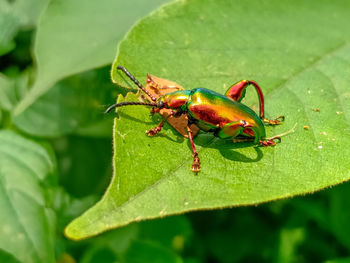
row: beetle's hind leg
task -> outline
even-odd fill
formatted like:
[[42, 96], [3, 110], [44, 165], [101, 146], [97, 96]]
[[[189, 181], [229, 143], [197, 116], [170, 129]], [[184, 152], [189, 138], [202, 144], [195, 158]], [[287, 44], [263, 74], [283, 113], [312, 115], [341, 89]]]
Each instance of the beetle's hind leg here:
[[282, 137], [290, 133], [294, 132], [294, 130], [297, 125], [297, 123], [296, 123], [293, 128], [292, 128], [288, 131], [273, 137], [269, 138], [265, 138], [259, 141], [259, 146], [266, 146], [264, 147], [271, 146], [275, 146], [276, 144], [281, 142], [281, 137]]
[[274, 137], [270, 138], [269, 138], [262, 140], [259, 141], [259, 146], [263, 146], [266, 147], [271, 146], [275, 146], [276, 144], [281, 142], [281, 137], [277, 136]]
[[251, 80], [242, 80], [233, 85], [226, 91], [225, 96], [235, 101], [236, 101], [240, 102], [244, 97], [246, 93], [246, 88], [250, 85], [252, 85], [255, 89], [258, 95], [259, 101], [259, 114], [260, 118], [264, 119], [264, 97], [261, 89], [259, 85], [255, 81]]
[[192, 131], [190, 127], [188, 125], [187, 127], [188, 137], [190, 141], [193, 153], [193, 160], [191, 170], [192, 171], [196, 173], [198, 173], [200, 170], [200, 161], [197, 150], [196, 149], [193, 140]]
[[272, 120], [271, 120], [264, 118], [262, 119], [265, 124], [270, 125], [278, 125], [282, 124], [283, 120], [284, 122], [285, 117], [284, 116], [280, 116], [276, 118]]
[[250, 85], [252, 85], [255, 89], [258, 95], [259, 101], [259, 116], [263, 121], [265, 124], [270, 125], [277, 125], [281, 124], [284, 120], [284, 116], [280, 116], [273, 120], [270, 120], [264, 117], [264, 97], [261, 89], [259, 85], [255, 81], [251, 80], [242, 80], [233, 85], [226, 91], [225, 96], [226, 96], [233, 100], [240, 102], [244, 97], [246, 92], [246, 88]]

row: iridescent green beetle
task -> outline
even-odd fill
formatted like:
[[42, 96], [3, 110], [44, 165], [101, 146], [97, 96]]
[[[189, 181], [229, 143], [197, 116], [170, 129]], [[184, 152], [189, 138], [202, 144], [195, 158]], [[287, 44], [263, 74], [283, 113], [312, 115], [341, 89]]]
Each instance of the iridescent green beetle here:
[[[264, 99], [263, 94], [258, 84], [254, 81], [242, 80], [230, 87], [224, 95], [215, 92], [204, 88], [196, 88], [192, 90], [180, 90], [166, 94], [157, 98], [150, 94], [139, 82], [139, 81], [122, 66], [116, 67], [122, 71], [143, 91], [151, 98], [152, 102], [124, 102], [111, 105], [106, 111], [106, 113], [117, 107], [132, 105], [143, 105], [152, 107], [151, 113], [159, 112], [162, 109], [172, 109], [171, 113], [166, 117], [175, 116], [186, 115], [188, 120], [186, 128], [191, 144], [193, 152], [193, 161], [191, 170], [194, 172], [200, 172], [200, 160], [193, 141], [191, 125], [195, 124], [200, 129], [207, 132], [212, 132], [221, 139], [232, 138], [234, 142], [251, 142], [263, 146], [275, 146], [276, 142], [280, 142], [281, 138], [277, 136], [270, 138], [266, 138], [265, 124], [274, 125], [280, 124], [285, 119], [282, 115], [272, 121], [264, 118]], [[259, 99], [259, 116], [251, 109], [240, 102], [244, 97], [247, 85], [253, 85], [258, 93]], [[157, 127], [146, 131], [147, 135], [152, 136], [156, 135], [162, 128], [166, 119], [159, 123]]]

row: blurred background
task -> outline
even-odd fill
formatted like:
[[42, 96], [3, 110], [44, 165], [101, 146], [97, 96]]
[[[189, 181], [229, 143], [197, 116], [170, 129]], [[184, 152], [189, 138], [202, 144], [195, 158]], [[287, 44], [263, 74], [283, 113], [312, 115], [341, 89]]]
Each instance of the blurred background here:
[[[197, 212], [133, 224], [110, 231], [93, 238], [77, 242], [64, 238], [63, 231], [67, 224], [98, 201], [107, 187], [112, 175], [111, 161], [113, 118], [102, 114], [107, 105], [113, 104], [118, 93], [125, 94], [127, 91], [110, 83], [110, 66], [117, 50], [117, 44], [138, 19], [146, 15], [166, 1], [150, 1], [148, 4], [135, 1], [135, 3], [102, 0], [98, 7], [91, 8], [91, 2], [69, 3], [69, 1], [47, 0], [0, 0], [0, 129], [9, 129], [41, 144], [46, 143], [57, 161], [57, 183], [51, 188], [49, 200], [56, 218], [53, 237], [53, 257], [57, 263], [97, 263], [100, 262], [185, 262], [185, 263], [199, 263], [200, 262], [350, 262], [350, 209], [349, 209], [350, 187], [348, 183], [305, 196], [249, 207]], [[20, 262], [17, 256], [22, 253], [20, 250], [15, 255], [7, 251], [2, 244], [7, 241], [0, 238], [0, 262]], [[60, 49], [83, 49], [76, 58], [61, 56]], [[98, 16], [116, 19], [114, 25], [104, 24], [106, 20], [99, 20]], [[103, 27], [108, 38], [96, 34], [97, 29]], [[62, 60], [59, 64], [51, 63], [52, 57], [61, 57]], [[112, 9], [113, 12], [102, 13], [95, 9]], [[24, 112], [13, 117], [13, 112], [26, 108]], [[83, 38], [78, 35], [78, 41], [71, 38], [81, 31]], [[30, 93], [29, 89], [35, 86], [38, 92]], [[83, 16], [75, 16], [74, 13], [79, 11]], [[29, 257], [27, 262], [37, 262]], [[131, 8], [137, 2], [138, 8]], [[93, 26], [87, 21], [94, 20]], [[123, 25], [117, 30], [115, 25]], [[24, 96], [32, 99], [23, 100]], [[91, 57], [99, 57], [94, 61]]]

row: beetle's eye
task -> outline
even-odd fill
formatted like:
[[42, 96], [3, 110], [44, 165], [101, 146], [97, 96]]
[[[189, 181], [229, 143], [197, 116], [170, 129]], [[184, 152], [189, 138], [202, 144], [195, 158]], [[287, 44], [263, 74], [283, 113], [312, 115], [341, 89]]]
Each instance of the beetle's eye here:
[[158, 108], [162, 108], [164, 106], [164, 102], [162, 101], [161, 100], [158, 104]]

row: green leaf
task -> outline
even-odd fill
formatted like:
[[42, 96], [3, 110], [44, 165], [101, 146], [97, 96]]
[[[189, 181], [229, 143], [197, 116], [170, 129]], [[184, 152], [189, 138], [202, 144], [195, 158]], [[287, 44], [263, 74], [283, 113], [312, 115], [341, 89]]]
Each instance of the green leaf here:
[[[159, 254], [165, 254], [171, 258], [176, 258], [174, 253], [183, 249], [183, 245], [189, 238], [192, 233], [192, 230], [188, 220], [185, 216], [177, 216], [169, 218], [143, 222], [136, 224], [130, 224], [129, 226], [105, 233], [99, 236], [86, 241], [91, 244], [82, 257], [81, 262], [83, 263], [102, 262], [121, 262], [117, 260], [101, 260], [103, 254], [110, 258], [114, 253], [114, 258], [127, 258], [122, 262], [132, 262], [135, 258], [134, 253], [141, 259], [145, 256], [138, 252], [138, 246], [135, 246], [135, 243], [140, 245], [147, 257], [151, 253], [156, 253], [155, 249], [161, 253]], [[164, 257], [164, 255], [160, 255], [161, 262], [169, 262]], [[145, 260], [141, 262], [154, 262], [154, 260]]]
[[0, 134], [0, 212], [1, 210], [0, 219], [1, 232], [0, 239], [0, 249], [11, 255], [21, 262], [54, 262], [54, 241], [55, 229], [54, 225], [55, 219], [53, 211], [49, 208], [50, 204], [48, 193], [49, 187], [53, 181], [55, 169], [55, 164], [50, 153], [43, 146], [12, 132], [3, 130]]
[[[196, 238], [190, 243], [190, 247], [186, 247], [186, 251], [194, 251], [191, 255], [199, 254], [202, 262], [204, 262], [206, 257], [210, 256], [214, 262], [230, 263], [231, 262], [267, 262], [271, 261], [273, 251], [277, 248], [278, 235], [277, 230], [283, 222], [280, 218], [277, 219], [269, 213], [265, 213], [264, 207], [254, 208], [241, 207], [234, 210], [202, 211], [191, 216], [195, 221], [193, 222], [196, 232], [194, 236]], [[252, 239], [256, 245], [252, 251]]]
[[10, 254], [5, 252], [2, 250], [0, 250], [0, 262], [13, 263], [20, 263], [14, 256]]
[[13, 94], [14, 96], [13, 88], [13, 84], [10, 79], [9, 79], [4, 75], [0, 74], [0, 108], [9, 111], [13, 107], [14, 101], [15, 100]]
[[15, 76], [9, 77], [6, 76], [0, 73], [0, 108], [10, 112], [24, 95], [27, 91], [27, 89], [30, 71], [25, 71], [20, 74], [16, 74]]
[[330, 198], [330, 211], [326, 214], [329, 220], [328, 225], [331, 231], [344, 246], [349, 250], [350, 248], [350, 226], [348, 225], [348, 221], [350, 217], [350, 213], [348, 209], [348, 202], [350, 195], [349, 193], [350, 187], [349, 183], [329, 192]]
[[50, 0], [15, 0], [12, 4], [12, 8], [17, 15], [18, 13], [18, 15], [20, 19], [20, 23], [22, 27], [27, 28], [35, 27], [38, 23], [39, 17], [47, 5], [49, 1]]
[[[94, 238], [87, 241], [91, 244], [82, 257], [80, 262], [84, 263], [101, 262], [103, 260], [98, 260], [103, 252], [108, 252], [103, 254], [109, 254], [109, 258], [112, 253], [114, 258], [119, 258], [130, 246], [133, 241], [138, 238], [140, 225], [136, 224], [132, 224], [127, 227], [119, 229], [114, 230]], [[118, 260], [110, 261], [106, 260], [102, 262], [119, 262]]]
[[72, 195], [76, 197], [81, 197], [93, 194], [100, 195], [104, 192], [110, 178], [111, 171], [110, 152], [111, 138], [96, 138], [77, 136], [68, 136], [54, 140], [54, 146], [57, 157], [58, 166], [60, 173], [60, 184]]
[[291, 229], [285, 228], [281, 230], [280, 237], [280, 244], [278, 256], [278, 262], [283, 262], [281, 263], [288, 262], [296, 262], [298, 258], [297, 251], [297, 249], [300, 244], [304, 239], [305, 234], [305, 230], [302, 228], [297, 228]]
[[[350, 179], [350, 130], [349, 126], [350, 106], [349, 84], [350, 80], [350, 37], [344, 33], [350, 25], [348, 17], [349, 5], [348, 1], [225, 1], [180, 1], [165, 7], [146, 18], [134, 28], [120, 45], [117, 57], [112, 69], [112, 77], [115, 82], [125, 86], [124, 76], [116, 72], [116, 65], [124, 65], [143, 83], [148, 72], [157, 76], [175, 81], [186, 88], [205, 87], [223, 94], [230, 85], [241, 79], [253, 79], [260, 83], [266, 97], [265, 103], [267, 117], [287, 116], [284, 124], [274, 128], [267, 128], [268, 137], [289, 131], [296, 124], [295, 132], [282, 138], [282, 142], [275, 147], [263, 148], [221, 140], [208, 133], [200, 133], [195, 140], [201, 161], [201, 173], [196, 177], [190, 170], [192, 156], [189, 141], [179, 136], [167, 125], [161, 135], [153, 138], [146, 137], [143, 132], [157, 123], [149, 117], [149, 109], [141, 107], [127, 107], [119, 109], [114, 129], [114, 172], [112, 181], [103, 199], [66, 228], [66, 235], [77, 240], [136, 221], [203, 209], [211, 209], [255, 204], [312, 192]], [[137, 100], [136, 96], [129, 95], [125, 100]], [[309, 126], [309, 131], [302, 127]]]
[[35, 26], [39, 16], [42, 11], [47, 4], [48, 0], [18, 0], [14, 1], [0, 0], [0, 29], [1, 27], [0, 36], [0, 56], [5, 54], [9, 52], [14, 49], [16, 45], [13, 39], [16, 35], [19, 29], [27, 28], [31, 28]]
[[12, 12], [11, 5], [6, 1], [0, 1], [0, 29], [1, 27], [0, 34], [0, 56], [1, 56], [11, 51], [15, 46], [13, 39], [15, 36], [18, 30], [20, 24], [17, 15]]
[[64, 1], [51, 1], [39, 22], [35, 41], [34, 54], [37, 62], [38, 72], [36, 81], [30, 92], [21, 102], [15, 110], [15, 114], [21, 113], [41, 95], [47, 91], [59, 80], [65, 77], [97, 67], [110, 64], [116, 51], [117, 45], [129, 28], [141, 17], [145, 15], [159, 5], [166, 2], [166, 0], [153, 0], [149, 1], [135, 0], [131, 1], [113, 0], [89, 1], [82, 4], [78, 1], [62, 0]]
[[184, 247], [185, 243], [189, 241], [189, 239], [192, 235], [192, 229], [189, 220], [184, 216], [175, 216], [173, 217], [167, 218], [150, 221], [142, 222], [140, 224], [140, 239], [152, 242], [156, 242], [163, 245], [176, 251], [181, 251]]
[[27, 133], [38, 136], [53, 137], [69, 133], [79, 128], [97, 123], [104, 119], [112, 126], [112, 121], [104, 115], [104, 111], [108, 104], [112, 102], [113, 98], [118, 94], [118, 89], [109, 81], [109, 69], [105, 67], [97, 70], [93, 70], [72, 76], [59, 82], [48, 92], [36, 100], [26, 111], [19, 115], [15, 116], [13, 120], [16, 126]]

